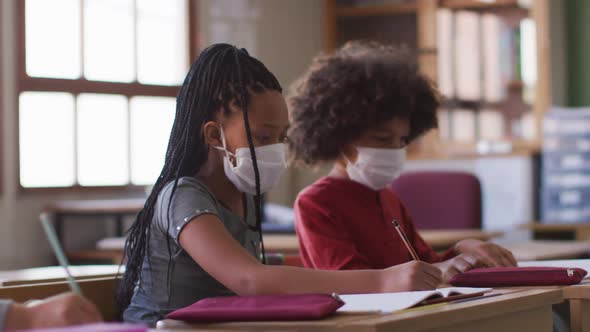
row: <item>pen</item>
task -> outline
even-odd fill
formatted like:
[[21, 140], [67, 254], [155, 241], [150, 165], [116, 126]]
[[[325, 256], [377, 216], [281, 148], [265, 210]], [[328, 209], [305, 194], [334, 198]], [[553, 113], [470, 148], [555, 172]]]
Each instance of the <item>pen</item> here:
[[72, 291], [77, 294], [81, 296], [81, 291], [79, 285], [72, 276], [68, 268], [69, 264], [65, 255], [60, 245], [54, 230], [50, 222], [48, 214], [42, 213], [40, 217], [41, 223], [50, 243], [51, 246], [56, 256], [58, 261], [65, 271], [68, 283]]
[[405, 245], [411, 255], [413, 260], [420, 260], [420, 259], [410, 243], [410, 242], [401, 228], [397, 220], [393, 220], [392, 223], [396, 229], [398, 233]]

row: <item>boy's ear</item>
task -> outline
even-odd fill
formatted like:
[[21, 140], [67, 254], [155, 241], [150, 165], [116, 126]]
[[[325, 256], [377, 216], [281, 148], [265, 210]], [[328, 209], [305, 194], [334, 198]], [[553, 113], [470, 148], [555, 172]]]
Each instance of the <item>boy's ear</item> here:
[[223, 145], [221, 135], [220, 124], [214, 121], [207, 121], [203, 126], [202, 132], [203, 134], [205, 143], [211, 146], [215, 146], [222, 147]]
[[[357, 156], [357, 151], [355, 146], [351, 144], [347, 144], [342, 148], [341, 153], [343, 155], [347, 157], [350, 162], [356, 162]], [[346, 160], [341, 157], [342, 161], [346, 164]]]

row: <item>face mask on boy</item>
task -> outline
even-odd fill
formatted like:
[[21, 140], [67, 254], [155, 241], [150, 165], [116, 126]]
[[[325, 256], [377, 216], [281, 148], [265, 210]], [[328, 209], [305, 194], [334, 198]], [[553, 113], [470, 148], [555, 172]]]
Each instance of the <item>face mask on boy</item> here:
[[[226, 177], [242, 192], [254, 195], [256, 194], [256, 188], [254, 168], [251, 155], [249, 148], [237, 148], [234, 154], [227, 149], [223, 126], [220, 126], [221, 136], [223, 147], [214, 147], [217, 149], [225, 152], [224, 163], [224, 169]], [[254, 148], [255, 150], [260, 179], [260, 193], [266, 193], [277, 185], [285, 171], [286, 167], [286, 146], [283, 142]], [[231, 162], [230, 157], [235, 159], [235, 165]]]
[[374, 190], [380, 190], [390, 185], [401, 174], [406, 158], [406, 148], [396, 149], [385, 149], [362, 147], [357, 147], [357, 158], [355, 163], [353, 163], [345, 157], [347, 161], [347, 166], [346, 170], [351, 180], [365, 185]]

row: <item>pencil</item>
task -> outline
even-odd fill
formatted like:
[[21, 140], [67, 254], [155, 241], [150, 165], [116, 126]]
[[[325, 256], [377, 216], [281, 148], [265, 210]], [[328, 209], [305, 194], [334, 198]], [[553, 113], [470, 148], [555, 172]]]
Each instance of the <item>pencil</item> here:
[[420, 259], [412, 246], [410, 242], [401, 228], [401, 227], [397, 221], [398, 220], [393, 220], [392, 223], [396, 229], [398, 233], [405, 245], [411, 255], [413, 260], [420, 260]]
[[65, 271], [67, 280], [72, 291], [73, 292], [79, 295], [82, 295], [80, 288], [78, 284], [71, 274], [68, 268], [69, 264], [61, 246], [58, 240], [54, 230], [51, 224], [50, 219], [47, 213], [42, 213], [40, 216], [40, 220], [48, 239], [58, 261]]

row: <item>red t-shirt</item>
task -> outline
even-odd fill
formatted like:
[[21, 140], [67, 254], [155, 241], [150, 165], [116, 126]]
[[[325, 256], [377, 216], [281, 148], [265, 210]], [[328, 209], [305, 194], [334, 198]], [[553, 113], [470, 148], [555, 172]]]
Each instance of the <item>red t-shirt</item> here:
[[442, 255], [437, 254], [422, 238], [417, 232], [407, 211], [397, 196], [388, 188], [378, 191], [348, 179], [324, 177], [313, 184], [300, 193], [295, 204], [296, 229], [299, 241], [301, 258], [305, 266], [310, 268], [334, 270], [369, 269], [381, 269], [411, 261], [411, 256], [393, 225], [392, 220], [397, 220], [416, 251], [421, 260], [431, 263], [443, 261], [455, 255], [452, 249]]

